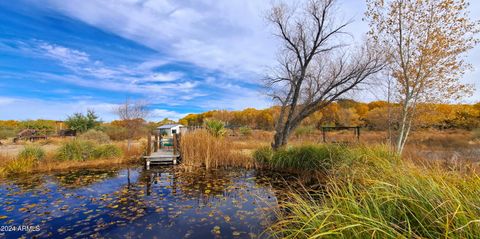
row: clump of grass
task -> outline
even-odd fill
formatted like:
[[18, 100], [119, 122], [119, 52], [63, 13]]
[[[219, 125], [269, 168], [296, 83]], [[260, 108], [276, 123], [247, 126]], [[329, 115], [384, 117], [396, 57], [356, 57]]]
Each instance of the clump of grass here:
[[93, 159], [106, 159], [117, 158], [122, 156], [122, 150], [118, 147], [112, 144], [96, 145], [92, 141], [76, 140], [73, 140], [66, 142], [57, 150], [56, 159], [63, 161], [83, 161]]
[[222, 136], [226, 134], [225, 123], [221, 121], [213, 119], [211, 119], [205, 121], [205, 127], [209, 133], [211, 133], [213, 136], [218, 137]]
[[18, 158], [19, 159], [32, 159], [37, 161], [42, 160], [45, 158], [45, 152], [41, 147], [34, 145], [27, 145], [29, 146], [25, 146], [23, 150], [19, 153]]
[[104, 132], [98, 130], [92, 129], [91, 129], [86, 132], [82, 134], [78, 137], [80, 140], [91, 141], [96, 142], [100, 144], [105, 144], [110, 142], [110, 138], [109, 135]]
[[33, 145], [23, 147], [25, 148], [20, 152], [16, 158], [8, 161], [1, 171], [0, 174], [5, 175], [12, 175], [28, 173], [32, 171], [36, 167], [40, 161], [44, 160], [45, 156], [45, 151], [41, 147]]
[[261, 148], [254, 152], [253, 157], [259, 163], [265, 164], [270, 168], [282, 170], [320, 171], [325, 173], [333, 169], [335, 164], [336, 168], [340, 168], [344, 165], [348, 166], [361, 161], [364, 157], [384, 158], [390, 160], [394, 159], [394, 154], [389, 152], [386, 147], [382, 146], [366, 147], [362, 146], [350, 147], [333, 144], [323, 144], [321, 145], [303, 145], [279, 149], [274, 151], [270, 148]]
[[275, 152], [274, 153], [270, 162], [269, 163], [273, 168], [284, 169], [316, 170], [324, 171], [330, 168], [332, 164], [332, 158], [330, 157], [331, 151], [335, 149], [329, 146], [323, 145], [313, 146], [315, 145], [306, 145], [304, 146], [296, 147], [292, 147], [285, 149], [280, 149]]
[[478, 238], [480, 234], [480, 200], [478, 196], [480, 192], [480, 178], [477, 174], [466, 175], [433, 167], [426, 168], [399, 161], [387, 151], [377, 148], [358, 147], [351, 149], [342, 149], [340, 154], [347, 159], [338, 164], [334, 164], [324, 191], [313, 194], [306, 193], [302, 194], [296, 193], [289, 196], [291, 200], [283, 203], [282, 210], [277, 211], [280, 219], [271, 228], [271, 232], [275, 237], [296, 238], [421, 238]]
[[56, 159], [63, 161], [84, 161], [93, 158], [93, 154], [95, 147], [94, 143], [89, 141], [79, 140], [75, 139], [75, 140], [68, 141], [62, 144], [58, 150], [57, 149]]
[[274, 152], [270, 146], [266, 146], [268, 147], [262, 147], [254, 151], [252, 156], [258, 163], [266, 165], [267, 164], [271, 161], [274, 154]]
[[254, 162], [251, 157], [240, 152], [235, 151], [233, 143], [227, 138], [213, 136], [212, 134], [205, 130], [196, 130], [196, 131], [182, 135], [182, 139], [180, 143], [183, 163], [187, 165], [202, 166], [209, 168], [230, 167], [228, 166], [251, 168], [254, 166]]
[[108, 159], [118, 158], [122, 156], [122, 150], [118, 147], [115, 145], [110, 144], [106, 144], [104, 145], [96, 146], [92, 153], [93, 158], [97, 158]]

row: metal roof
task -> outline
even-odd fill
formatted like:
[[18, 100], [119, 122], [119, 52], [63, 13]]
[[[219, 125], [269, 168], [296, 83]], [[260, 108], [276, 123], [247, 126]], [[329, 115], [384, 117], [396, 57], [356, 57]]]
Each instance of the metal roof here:
[[179, 126], [184, 126], [180, 124], [165, 124], [167, 125], [163, 125], [159, 127], [156, 128], [158, 129], [168, 129]]

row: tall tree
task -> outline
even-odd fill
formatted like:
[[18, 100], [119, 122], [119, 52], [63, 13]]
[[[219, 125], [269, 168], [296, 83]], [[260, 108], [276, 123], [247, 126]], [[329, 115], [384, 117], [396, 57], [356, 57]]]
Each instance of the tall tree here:
[[145, 125], [145, 121], [144, 118], [148, 117], [149, 111], [146, 103], [142, 101], [132, 101], [127, 99], [123, 104], [118, 106], [115, 110], [115, 112], [118, 116], [124, 123], [124, 126], [126, 130], [127, 142], [127, 150], [130, 151], [132, 139], [141, 132]]
[[383, 44], [385, 51], [388, 55], [390, 73], [396, 80], [396, 89], [399, 102], [402, 107], [399, 128], [397, 133], [396, 148], [398, 154], [402, 153], [412, 126], [416, 113], [417, 105], [422, 102], [432, 102], [456, 99], [472, 92], [472, 87], [461, 83], [459, 80], [470, 65], [464, 61], [464, 54], [478, 43], [475, 34], [479, 32], [479, 22], [475, 22], [469, 19], [467, 9], [469, 4], [463, 0], [392, 0], [388, 1], [382, 0], [367, 0], [367, 9], [366, 16], [371, 28], [370, 34], [377, 43]]
[[276, 149], [286, 144], [290, 134], [305, 118], [328, 105], [363, 82], [370, 76], [380, 71], [384, 65], [384, 61], [375, 48], [366, 44], [355, 51], [349, 51], [347, 45], [342, 43], [343, 37], [348, 22], [339, 23], [335, 17], [338, 13], [335, 8], [336, 0], [312, 0], [300, 3], [298, 9], [283, 3], [273, 6], [267, 18], [276, 29], [276, 33], [282, 44], [278, 60], [279, 64], [266, 79], [266, 87], [273, 99], [281, 105], [280, 113], [275, 126], [276, 131], [272, 147]]

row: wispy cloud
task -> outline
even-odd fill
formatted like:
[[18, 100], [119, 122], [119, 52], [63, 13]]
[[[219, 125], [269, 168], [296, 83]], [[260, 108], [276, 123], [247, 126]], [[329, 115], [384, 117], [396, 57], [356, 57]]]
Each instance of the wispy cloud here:
[[149, 117], [156, 120], [157, 121], [159, 121], [165, 118], [167, 118], [177, 120], [187, 115], [189, 113], [180, 113], [175, 111], [160, 109], [155, 109], [150, 112], [150, 116]]
[[45, 55], [60, 61], [64, 64], [67, 65], [71, 65], [89, 62], [90, 61], [89, 56], [88, 54], [84, 52], [53, 44], [50, 44], [43, 42], [39, 44], [39, 48], [43, 50]]
[[[47, 119], [54, 119], [63, 120], [71, 114], [79, 112], [85, 112], [89, 109], [93, 110], [100, 116], [102, 121], [111, 121], [118, 118], [114, 111], [120, 104], [81, 99], [83, 100], [58, 102], [39, 99], [23, 98], [12, 98], [0, 97], [0, 106], [2, 106], [2, 111], [0, 111], [0, 119], [8, 119], [23, 120], [40, 118]], [[147, 120], [158, 121], [166, 117], [172, 119], [177, 120], [187, 114], [174, 111], [162, 109], [154, 109], [148, 117]]]
[[[247, 80], [254, 80], [252, 76], [261, 74], [266, 66], [274, 60], [275, 48], [272, 42], [273, 38], [268, 30], [262, 12], [266, 11], [270, 5], [268, 1], [246, 1], [242, 0], [220, 1], [210, 1], [206, 0], [192, 1], [157, 0], [135, 1], [128, 0], [122, 1], [88, 1], [74, 0], [70, 1], [48, 0], [50, 8], [94, 26], [131, 40], [159, 51], [164, 52], [178, 60], [189, 62], [203, 68], [223, 71], [224, 73], [235, 76], [249, 76]], [[32, 1], [41, 4], [46, 4], [42, 1]]]
[[109, 66], [98, 60], [93, 60], [88, 53], [67, 47], [40, 41], [34, 41], [36, 44], [28, 46], [22, 45], [23, 50], [30, 48], [30, 52], [40, 57], [47, 57], [58, 62], [66, 68], [72, 71], [72, 74], [58, 74], [43, 72], [38, 72], [34, 73], [42, 79], [60, 81], [75, 85], [91, 88], [123, 92], [129, 92], [144, 95], [159, 95], [150, 98], [157, 100], [161, 100], [165, 103], [168, 103], [168, 97], [172, 97], [177, 96], [181, 98], [179, 94], [190, 93], [199, 83], [187, 79], [184, 73], [177, 71], [168, 71], [160, 72], [153, 70], [165, 64], [165, 62], [161, 60], [140, 62], [132, 67], [121, 66]]

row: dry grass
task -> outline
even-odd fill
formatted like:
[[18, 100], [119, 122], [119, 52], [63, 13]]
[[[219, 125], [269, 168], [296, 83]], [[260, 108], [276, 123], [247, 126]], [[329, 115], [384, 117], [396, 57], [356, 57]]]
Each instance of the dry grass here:
[[[1, 146], [10, 150], [2, 150], [0, 147], [0, 178], [21, 173], [48, 172], [83, 168], [106, 167], [118, 164], [122, 164], [134, 162], [141, 162], [140, 157], [143, 153], [144, 147], [141, 141], [133, 143], [127, 154], [127, 147], [126, 142], [116, 142], [115, 145], [121, 149], [124, 153], [122, 157], [115, 157], [92, 159], [83, 161], [73, 160], [62, 161], [57, 159], [58, 151], [58, 145], [70, 141], [70, 139], [60, 138], [59, 139], [48, 143], [44, 142], [28, 143], [25, 145], [15, 145]], [[22, 160], [16, 155], [26, 146], [27, 147], [30, 145], [36, 145], [44, 150], [46, 154], [44, 159], [33, 162]], [[12, 148], [16, 148], [12, 152]]]
[[252, 168], [255, 166], [254, 161], [248, 154], [236, 149], [235, 145], [231, 139], [226, 137], [215, 137], [213, 136], [205, 130], [197, 130], [197, 131], [189, 133], [182, 136], [181, 144], [182, 160], [185, 165], [196, 166], [203, 166], [207, 168], [234, 167], [239, 167]]

